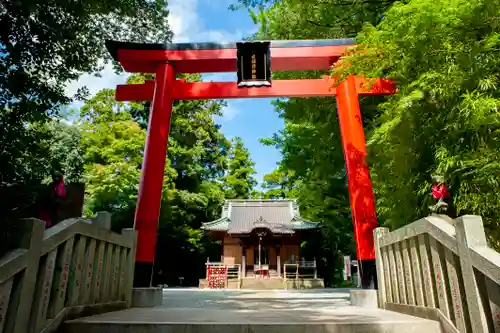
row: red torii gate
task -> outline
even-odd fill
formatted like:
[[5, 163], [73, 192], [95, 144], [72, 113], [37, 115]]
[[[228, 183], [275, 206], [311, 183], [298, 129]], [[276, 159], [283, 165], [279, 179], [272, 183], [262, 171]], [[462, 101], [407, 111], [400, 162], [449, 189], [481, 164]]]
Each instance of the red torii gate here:
[[[138, 237], [134, 283], [135, 287], [150, 287], [154, 261], [165, 164], [173, 100], [180, 100], [280, 97], [304, 97], [327, 96], [336, 97], [343, 147], [345, 156], [357, 254], [364, 288], [373, 288], [376, 284], [375, 260], [373, 230], [378, 226], [376, 216], [373, 191], [366, 159], [367, 154], [359, 104], [359, 95], [391, 95], [396, 91], [391, 81], [382, 79], [367, 80], [352, 75], [336, 86], [331, 78], [294, 80], [274, 80], [271, 86], [241, 88], [234, 82], [187, 82], [176, 78], [176, 74], [193, 73], [237, 72], [237, 44], [193, 43], [171, 44], [150, 44], [107, 41], [106, 48], [127, 72], [155, 73], [155, 80], [139, 84], [117, 85], [116, 96], [117, 101], [152, 101], [137, 205], [134, 226], [138, 233]], [[353, 39], [330, 40], [270, 41], [271, 71], [329, 70], [349, 48], [355, 46]]]

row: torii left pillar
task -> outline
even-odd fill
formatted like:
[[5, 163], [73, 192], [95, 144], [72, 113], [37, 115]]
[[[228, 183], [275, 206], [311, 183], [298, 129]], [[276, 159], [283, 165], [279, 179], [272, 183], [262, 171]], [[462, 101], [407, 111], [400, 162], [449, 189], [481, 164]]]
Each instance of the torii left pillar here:
[[136, 259], [134, 274], [134, 287], [150, 287], [152, 283], [154, 260], [157, 240], [158, 222], [160, 211], [166, 160], [173, 102], [173, 88], [176, 78], [175, 68], [167, 62], [159, 65], [156, 71], [154, 95], [149, 117], [148, 132], [144, 154], [144, 159], [141, 172], [141, 179], [134, 223], [134, 228], [138, 232]]

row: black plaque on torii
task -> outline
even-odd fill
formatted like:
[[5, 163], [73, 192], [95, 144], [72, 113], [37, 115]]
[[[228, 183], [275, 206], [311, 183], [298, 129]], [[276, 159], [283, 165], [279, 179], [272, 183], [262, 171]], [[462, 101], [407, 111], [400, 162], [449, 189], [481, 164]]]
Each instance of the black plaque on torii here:
[[236, 43], [237, 47], [237, 67], [238, 87], [252, 87], [271, 86], [271, 67], [270, 44], [269, 40], [265, 42], [261, 41], [250, 41], [248, 42], [240, 42]]

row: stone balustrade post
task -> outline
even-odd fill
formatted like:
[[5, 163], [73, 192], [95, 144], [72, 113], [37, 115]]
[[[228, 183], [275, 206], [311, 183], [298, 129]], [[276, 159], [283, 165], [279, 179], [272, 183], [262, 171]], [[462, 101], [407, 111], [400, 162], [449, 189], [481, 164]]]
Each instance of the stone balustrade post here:
[[[385, 235], [389, 233], [389, 229], [380, 227], [374, 230], [374, 239], [375, 251], [376, 263], [377, 285], [377, 290], [378, 302], [379, 308], [385, 308], [385, 303], [387, 302], [385, 289], [386, 287], [386, 283], [384, 275], [384, 269], [388, 269], [388, 267], [384, 267], [380, 243], [381, 238]], [[402, 269], [401, 267], [398, 269]]]
[[122, 230], [122, 234], [128, 236], [131, 246], [129, 253], [127, 255], [126, 261], [127, 265], [126, 269], [125, 290], [125, 301], [128, 308], [132, 306], [133, 283], [134, 277], [135, 264], [137, 243], [137, 231], [134, 229], [128, 228]]
[[485, 333], [489, 332], [485, 313], [481, 299], [478, 281], [476, 281], [476, 277], [472, 260], [470, 254], [470, 248], [487, 247], [487, 241], [482, 220], [480, 216], [471, 216], [465, 215], [456, 219], [455, 227], [458, 250], [466, 300], [470, 318], [473, 333]]
[[104, 211], [100, 212], [98, 212], [94, 224], [102, 228], [107, 230], [111, 230], [111, 220], [112, 214]]
[[17, 333], [25, 333], [29, 331], [30, 319], [27, 315], [30, 315], [34, 297], [40, 258], [42, 249], [45, 226], [44, 222], [34, 219], [25, 219], [22, 222], [25, 227], [25, 233], [21, 242], [20, 247], [28, 250], [28, 257], [25, 270], [20, 282], [11, 291], [10, 302], [7, 311], [5, 323], [3, 331]]

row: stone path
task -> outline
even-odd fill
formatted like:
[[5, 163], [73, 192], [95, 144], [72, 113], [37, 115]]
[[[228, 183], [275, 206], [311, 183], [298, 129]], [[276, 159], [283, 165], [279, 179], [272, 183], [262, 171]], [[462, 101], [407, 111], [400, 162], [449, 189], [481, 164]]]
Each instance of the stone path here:
[[349, 294], [348, 290], [337, 289], [272, 291], [216, 290], [184, 289], [165, 289], [163, 295], [163, 306], [154, 308], [134, 308], [76, 320], [71, 323], [89, 323], [151, 324], [155, 325], [168, 324], [237, 324], [280, 325], [327, 324], [331, 323], [340, 324], [410, 324], [430, 324], [425, 320], [389, 311], [377, 309], [366, 309], [350, 306], [348, 300]]

